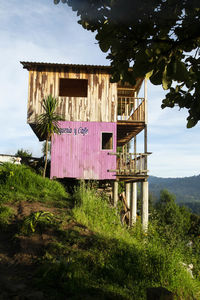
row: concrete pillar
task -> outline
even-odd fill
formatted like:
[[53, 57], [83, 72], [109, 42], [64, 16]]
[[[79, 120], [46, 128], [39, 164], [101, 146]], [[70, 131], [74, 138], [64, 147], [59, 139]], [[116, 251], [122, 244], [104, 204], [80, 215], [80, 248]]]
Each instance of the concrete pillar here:
[[115, 208], [117, 206], [118, 198], [118, 181], [114, 181], [113, 186], [113, 204]]
[[130, 208], [130, 197], [131, 183], [126, 183], [125, 186], [126, 199], [128, 208]]
[[142, 226], [145, 232], [146, 230], [147, 232], [148, 226], [148, 200], [149, 196], [148, 189], [148, 181], [144, 181], [143, 183], [142, 181]]
[[136, 182], [132, 182], [131, 185], [131, 194], [130, 211], [130, 226], [132, 226], [135, 222], [136, 224], [137, 210], [137, 184]]

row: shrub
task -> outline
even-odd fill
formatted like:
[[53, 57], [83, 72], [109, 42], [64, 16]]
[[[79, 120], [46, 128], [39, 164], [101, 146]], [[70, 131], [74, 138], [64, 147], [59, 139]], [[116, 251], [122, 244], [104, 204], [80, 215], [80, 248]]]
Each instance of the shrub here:
[[15, 154], [15, 156], [18, 156], [22, 158], [27, 157], [28, 158], [32, 157], [32, 153], [28, 150], [25, 150], [22, 148], [18, 150]]
[[37, 230], [35, 229], [40, 229], [41, 231], [46, 227], [57, 224], [54, 216], [52, 213], [45, 211], [39, 211], [37, 212], [32, 213], [24, 219], [21, 230], [22, 232], [27, 234], [29, 233], [33, 233]]

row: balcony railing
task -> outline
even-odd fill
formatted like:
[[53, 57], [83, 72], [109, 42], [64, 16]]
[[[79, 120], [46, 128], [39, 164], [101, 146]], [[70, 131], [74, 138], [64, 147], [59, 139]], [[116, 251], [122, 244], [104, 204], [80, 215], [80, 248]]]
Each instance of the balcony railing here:
[[137, 121], [144, 122], [145, 120], [145, 103], [144, 98], [132, 97], [130, 97], [118, 96], [118, 105], [117, 116], [117, 120], [133, 121]]
[[116, 172], [116, 175], [147, 175], [148, 170], [147, 169], [147, 157], [152, 153], [150, 152], [146, 153], [108, 153], [111, 155], [116, 155], [117, 159], [117, 166], [116, 170], [110, 170], [108, 171], [115, 172]]

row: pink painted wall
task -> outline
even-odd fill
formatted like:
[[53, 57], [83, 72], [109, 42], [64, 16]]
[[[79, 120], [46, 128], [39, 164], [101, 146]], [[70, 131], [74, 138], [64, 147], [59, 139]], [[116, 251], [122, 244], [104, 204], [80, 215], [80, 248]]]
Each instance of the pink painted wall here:
[[[61, 135], [56, 135], [52, 138], [51, 155], [51, 177], [64, 178], [64, 177], [82, 179], [97, 179], [101, 180], [108, 179], [115, 179], [115, 172], [108, 172], [109, 169], [116, 169], [116, 155], [108, 155], [109, 152], [116, 152], [116, 123], [102, 122], [82, 122], [60, 121]], [[101, 150], [101, 138], [102, 132], [113, 132], [113, 150]]]

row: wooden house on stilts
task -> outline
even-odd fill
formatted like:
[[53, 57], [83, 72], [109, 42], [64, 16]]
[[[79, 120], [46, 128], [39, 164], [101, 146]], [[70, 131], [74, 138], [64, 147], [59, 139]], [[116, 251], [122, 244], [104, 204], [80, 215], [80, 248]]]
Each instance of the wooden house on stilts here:
[[[36, 128], [37, 117], [43, 112], [42, 107], [42, 99], [50, 95], [58, 99], [59, 104], [57, 110], [64, 120], [60, 122], [60, 135], [56, 135], [52, 138], [51, 155], [51, 178], [63, 178], [93, 180], [103, 180], [113, 182], [113, 197], [114, 205], [116, 205], [118, 197], [118, 181], [125, 181], [126, 189], [126, 197], [130, 210], [130, 225], [136, 221], [137, 205], [137, 183], [141, 181], [142, 189], [142, 219], [143, 227], [147, 229], [148, 221], [148, 175], [147, 160], [149, 153], [147, 151], [147, 93], [146, 80], [139, 78], [134, 87], [128, 84], [114, 83], [110, 83], [110, 66], [104, 66], [64, 64], [48, 63], [26, 62], [20, 62], [29, 73], [28, 112], [27, 117], [27, 121], [39, 139], [43, 140]], [[137, 153], [137, 134], [144, 130], [144, 153]], [[137, 97], [142, 84], [144, 80], [144, 98]], [[134, 149], [130, 154], [127, 145], [134, 138]], [[116, 151], [120, 146], [120, 152]]]

